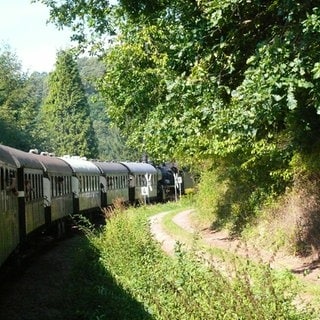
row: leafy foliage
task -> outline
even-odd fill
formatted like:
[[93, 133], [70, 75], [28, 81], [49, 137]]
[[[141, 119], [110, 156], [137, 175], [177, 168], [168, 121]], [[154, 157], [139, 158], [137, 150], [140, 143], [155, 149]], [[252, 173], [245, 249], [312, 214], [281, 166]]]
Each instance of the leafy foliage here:
[[[201, 156], [225, 155], [243, 146], [244, 139], [248, 140], [248, 148], [254, 147], [256, 140], [272, 138], [284, 130], [293, 143], [303, 148], [310, 145], [310, 139], [318, 132], [317, 97], [316, 82], [311, 78], [317, 78], [318, 51], [314, 48], [315, 39], [318, 35], [318, 9], [303, 1], [233, 1], [176, 1], [120, 1], [115, 12], [107, 2], [103, 6], [99, 1], [95, 13], [92, 5], [70, 1], [68, 5], [57, 6], [55, 2], [43, 1], [55, 10], [51, 17], [61, 24], [77, 23], [75, 17], [81, 17], [85, 9], [93, 21], [105, 26], [114, 18], [120, 32], [119, 43], [109, 50], [105, 61], [108, 66], [102, 88], [107, 101], [112, 102], [108, 110], [112, 119], [128, 136], [132, 144], [139, 144], [142, 148], [159, 156], [166, 151], [173, 156], [179, 157], [196, 154]], [[158, 147], [166, 143], [170, 145], [168, 149]], [[99, 34], [100, 28], [91, 23]], [[105, 18], [100, 17], [105, 10]]]
[[89, 114], [89, 107], [83, 86], [76, 63], [71, 53], [67, 51], [61, 51], [58, 55], [55, 71], [49, 75], [49, 92], [42, 109], [41, 122], [43, 128], [42, 132], [47, 143], [48, 151], [54, 152], [58, 155], [70, 154], [95, 158], [97, 154], [96, 140]]
[[173, 159], [185, 163], [198, 164], [208, 160], [226, 182], [230, 182], [227, 202], [231, 201], [229, 214], [245, 222], [259, 210], [265, 201], [278, 195], [293, 184], [296, 168], [292, 166], [291, 159], [300, 154], [307, 155], [317, 152], [320, 133], [319, 88], [320, 66], [317, 46], [320, 34], [320, 10], [314, 2], [308, 1], [213, 0], [133, 1], [120, 1], [114, 6], [98, 1], [97, 11], [93, 13], [94, 4], [75, 1], [43, 1], [53, 10], [51, 18], [61, 25], [72, 25], [77, 29], [78, 18], [82, 18], [84, 8], [94, 23], [89, 24], [99, 37], [102, 29], [95, 26], [101, 23], [105, 32], [110, 24], [114, 25], [118, 36], [112, 47], [107, 48], [104, 58], [106, 72], [100, 87], [108, 107], [107, 111], [110, 118], [127, 138], [128, 142], [156, 159]]
[[4, 46], [1, 51], [0, 56], [0, 110], [1, 134], [1, 143], [26, 150], [36, 146], [39, 141], [37, 131], [37, 117], [42, 99], [42, 95], [45, 75], [35, 73], [28, 77], [21, 69], [21, 65], [16, 55], [11, 51], [10, 47]]
[[[230, 274], [220, 271], [214, 267], [208, 267], [208, 262], [196, 255], [196, 251], [189, 254], [181, 243], [177, 243], [175, 255], [171, 257], [164, 254], [151, 235], [147, 219], [150, 214], [158, 210], [163, 212], [164, 208], [153, 208], [149, 207], [115, 214], [108, 222], [101, 234], [87, 233], [89, 240], [96, 253], [96, 259], [85, 259], [87, 263], [86, 268], [79, 267], [79, 279], [87, 279], [84, 287], [92, 290], [79, 290], [78, 300], [86, 302], [77, 310], [81, 314], [86, 314], [87, 318], [93, 317], [102, 318], [110, 315], [110, 310], [114, 311], [113, 318], [121, 318], [126, 311], [131, 309], [133, 300], [138, 307], [127, 317], [131, 319], [286, 319], [314, 319], [314, 314], [308, 309], [297, 310], [293, 303], [296, 293], [293, 278], [287, 273], [274, 273], [269, 266], [255, 267], [249, 264], [236, 260]], [[122, 308], [115, 309], [111, 302], [117, 302], [116, 297], [122, 304]], [[78, 284], [76, 280], [71, 285], [76, 289]], [[88, 269], [94, 271], [88, 274]], [[96, 306], [106, 306], [102, 309]], [[116, 283], [118, 290], [114, 289]], [[82, 276], [86, 274], [91, 276]]]
[[99, 159], [112, 161], [119, 160], [135, 160], [139, 159], [138, 153], [133, 149], [128, 147], [125, 141], [116, 127], [112, 125], [106, 111], [106, 104], [98, 90], [98, 84], [105, 72], [105, 67], [103, 62], [93, 57], [88, 58], [84, 57], [78, 59], [77, 62], [81, 79], [84, 85], [86, 94], [88, 98], [88, 102], [90, 109], [90, 115], [97, 140]]

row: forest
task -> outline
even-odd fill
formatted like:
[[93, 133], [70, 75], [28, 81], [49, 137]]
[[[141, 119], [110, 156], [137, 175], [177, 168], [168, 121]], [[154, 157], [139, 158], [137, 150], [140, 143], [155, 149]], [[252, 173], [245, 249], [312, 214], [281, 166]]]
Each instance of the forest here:
[[[155, 161], [174, 160], [190, 168], [201, 177], [199, 185], [199, 204], [217, 227], [227, 226], [236, 234], [242, 233], [259, 218], [269, 225], [277, 221], [281, 239], [293, 239], [295, 252], [319, 251], [320, 244], [317, 236], [320, 230], [319, 166], [320, 100], [319, 90], [320, 66], [320, 53], [318, 49], [320, 34], [320, 9], [313, 1], [291, 0], [120, 0], [115, 3], [103, 0], [83, 1], [33, 0], [45, 4], [51, 11], [50, 21], [60, 27], [68, 26], [72, 29], [80, 51], [86, 50], [96, 57], [101, 65], [92, 77], [99, 78], [94, 88], [87, 73], [86, 86], [82, 87], [75, 61], [70, 52], [58, 55], [55, 71], [50, 76], [35, 74], [27, 78], [17, 72], [16, 65], [10, 64], [12, 78], [1, 84], [0, 115], [1, 124], [8, 136], [1, 136], [2, 144], [13, 138], [12, 131], [20, 132], [11, 143], [20, 148], [28, 144], [49, 146], [54, 152], [71, 152], [77, 146], [77, 152], [90, 157], [106, 157], [111, 151], [101, 145], [101, 139], [119, 142], [118, 134], [110, 130], [117, 127], [128, 148], [134, 148], [138, 154], [145, 153]], [[89, 90], [100, 93], [95, 103], [88, 101]], [[296, 225], [294, 230], [287, 228], [291, 221]], [[77, 95], [69, 94], [63, 90], [75, 90]], [[0, 72], [8, 73], [4, 62]], [[4, 51], [2, 58], [11, 61]], [[76, 109], [76, 120], [70, 120]]]
[[103, 102], [96, 88], [96, 82], [104, 72], [105, 68], [97, 58], [91, 57], [78, 57], [70, 51], [58, 52], [55, 69], [51, 74], [35, 72], [31, 74], [22, 71], [22, 67], [17, 54], [6, 44], [0, 50], [0, 82], [1, 90], [0, 117], [1, 129], [0, 143], [24, 150], [36, 149], [40, 152], [49, 152], [61, 156], [66, 154], [83, 156], [105, 160], [125, 159], [138, 156], [130, 148], [126, 148], [118, 129], [110, 126]]

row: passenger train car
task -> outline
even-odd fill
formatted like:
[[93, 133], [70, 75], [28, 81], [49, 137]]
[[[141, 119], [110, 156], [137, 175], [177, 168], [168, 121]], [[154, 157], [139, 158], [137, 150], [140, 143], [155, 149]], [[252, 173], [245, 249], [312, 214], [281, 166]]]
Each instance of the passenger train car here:
[[168, 186], [179, 186], [174, 181], [177, 170], [166, 169], [162, 167], [156, 167], [148, 163], [124, 162], [110, 162], [88, 161], [79, 157], [59, 157], [22, 151], [6, 146], [0, 145], [0, 268], [9, 257], [22, 248], [34, 235], [52, 230], [56, 236], [60, 237], [64, 233], [66, 220], [71, 215], [92, 212], [100, 212], [101, 208], [111, 206], [117, 198], [126, 203], [134, 205], [140, 202], [166, 201], [168, 197]]

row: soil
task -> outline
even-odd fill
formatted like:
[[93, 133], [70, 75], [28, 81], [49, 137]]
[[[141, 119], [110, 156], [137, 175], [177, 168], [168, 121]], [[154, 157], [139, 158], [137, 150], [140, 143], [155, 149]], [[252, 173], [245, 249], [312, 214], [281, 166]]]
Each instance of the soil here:
[[[195, 234], [208, 244], [214, 247], [233, 252], [239, 255], [254, 261], [268, 263], [272, 268], [276, 268], [289, 270], [304, 280], [314, 284], [320, 285], [320, 261], [318, 257], [303, 257], [291, 256], [284, 252], [280, 251], [276, 253], [270, 252], [262, 248], [259, 248], [243, 242], [236, 238], [231, 238], [226, 231], [215, 231], [208, 229], [198, 229], [193, 223], [191, 217], [193, 210], [188, 210], [179, 213], [173, 218], [173, 222], [188, 232]], [[151, 230], [157, 240], [162, 243], [162, 248], [169, 254], [173, 254], [176, 240], [166, 233], [161, 224], [161, 219], [165, 216], [166, 212], [153, 216], [151, 219]]]
[[[36, 257], [24, 272], [24, 273], [15, 279], [11, 279], [1, 284], [0, 289], [0, 320], [49, 320], [53, 319], [57, 320], [64, 319], [64, 314], [63, 310], [67, 307], [66, 302], [64, 288], [67, 280], [71, 271], [73, 254], [81, 244], [81, 236], [78, 235], [57, 243], [48, 251]], [[232, 251], [251, 259], [263, 260], [275, 268], [285, 268], [290, 270], [306, 281], [319, 284], [320, 270], [320, 265], [319, 260], [314, 261], [310, 258], [301, 258], [289, 256], [279, 252], [274, 256], [269, 252], [260, 248], [259, 249], [243, 243], [237, 239], [231, 239], [225, 231], [214, 232], [208, 229], [200, 230], [192, 224], [192, 210], [187, 210], [176, 215], [172, 220], [178, 225], [190, 233], [196, 233], [202, 240], [211, 245], [222, 249]], [[150, 221], [151, 230], [157, 240], [162, 243], [163, 249], [169, 254], [173, 254], [176, 240], [166, 233], [162, 226], [162, 219], [166, 213], [161, 213], [152, 217]]]

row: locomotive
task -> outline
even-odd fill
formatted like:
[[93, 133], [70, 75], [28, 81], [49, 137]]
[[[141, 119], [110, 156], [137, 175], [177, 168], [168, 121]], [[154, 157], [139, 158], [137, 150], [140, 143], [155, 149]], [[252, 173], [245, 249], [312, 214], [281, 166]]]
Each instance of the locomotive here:
[[58, 157], [45, 153], [39, 154], [35, 151], [25, 152], [8, 146], [0, 145], [0, 267], [36, 234], [52, 231], [59, 237], [65, 232], [66, 222], [71, 215], [84, 214], [91, 212], [99, 212], [101, 209], [112, 205], [117, 198], [126, 203], [134, 205], [141, 202], [161, 202], [172, 199], [172, 191], [176, 195], [181, 193], [182, 188], [181, 177], [177, 183], [178, 172], [177, 168], [163, 166], [157, 167], [149, 163], [141, 162], [115, 162], [89, 161], [84, 158], [68, 156]]

